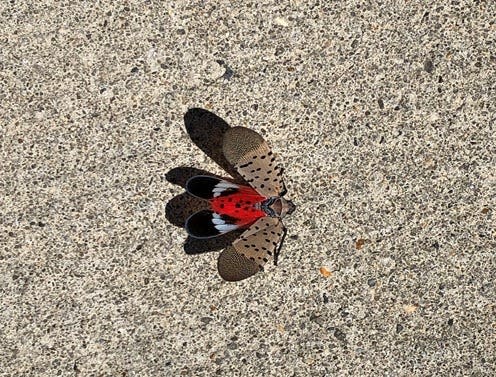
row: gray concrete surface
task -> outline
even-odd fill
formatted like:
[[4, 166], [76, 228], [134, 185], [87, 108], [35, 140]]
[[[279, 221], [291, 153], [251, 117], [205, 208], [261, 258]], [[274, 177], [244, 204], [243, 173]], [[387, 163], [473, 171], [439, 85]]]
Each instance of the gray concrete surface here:
[[[496, 4], [491, 1], [350, 1], [308, 2], [296, 0], [287, 2], [204, 1], [54, 2], [3, 1], [0, 5], [0, 309], [0, 376], [495, 376], [495, 233]], [[192, 166], [221, 174], [222, 170], [190, 142], [182, 116], [194, 106], [210, 110], [231, 124], [250, 127], [264, 135], [285, 163], [289, 196], [300, 206], [287, 223], [290, 234], [277, 267], [237, 284], [223, 282], [215, 271], [217, 252], [188, 256], [182, 248], [186, 233], [166, 220], [164, 206], [183, 189], [166, 181], [165, 174], [176, 166]]]

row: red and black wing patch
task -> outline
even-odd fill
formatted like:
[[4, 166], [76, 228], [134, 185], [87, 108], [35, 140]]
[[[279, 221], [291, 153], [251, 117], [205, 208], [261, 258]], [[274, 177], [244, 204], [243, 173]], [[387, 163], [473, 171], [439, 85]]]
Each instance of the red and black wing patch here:
[[225, 132], [223, 144], [223, 151], [226, 158], [235, 168], [248, 184], [261, 195], [267, 198], [280, 196], [284, 189], [284, 185], [282, 175], [282, 168], [271, 151], [266, 141], [257, 133], [250, 129], [242, 127], [233, 127]]
[[187, 192], [192, 195], [209, 201], [211, 209], [198, 212], [190, 216], [186, 221], [185, 227], [190, 236], [197, 238], [210, 238], [241, 228], [246, 228], [260, 218], [265, 216], [265, 212], [256, 206], [266, 199], [259, 195], [256, 191], [249, 187], [235, 184], [221, 179], [209, 176], [195, 176], [188, 180], [186, 187]]

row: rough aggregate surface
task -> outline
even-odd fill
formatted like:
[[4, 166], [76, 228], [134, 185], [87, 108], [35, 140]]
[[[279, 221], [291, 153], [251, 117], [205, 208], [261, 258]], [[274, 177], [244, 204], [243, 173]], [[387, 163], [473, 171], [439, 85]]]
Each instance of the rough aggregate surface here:
[[[491, 1], [251, 1], [31, 2], [22, 0], [0, 3], [0, 376], [494, 376], [496, 372], [495, 270], [496, 150], [496, 3]], [[263, 135], [283, 161], [288, 195], [299, 207], [286, 222], [289, 233], [277, 266], [240, 283], [223, 282], [216, 272], [217, 252], [200, 253], [201, 244], [183, 246], [187, 233], [166, 218], [166, 203], [183, 192], [179, 178], [173, 185], [170, 171], [177, 167], [196, 167], [223, 176], [227, 175], [190, 140], [183, 118], [198, 108], [211, 111], [232, 126], [248, 126]]]

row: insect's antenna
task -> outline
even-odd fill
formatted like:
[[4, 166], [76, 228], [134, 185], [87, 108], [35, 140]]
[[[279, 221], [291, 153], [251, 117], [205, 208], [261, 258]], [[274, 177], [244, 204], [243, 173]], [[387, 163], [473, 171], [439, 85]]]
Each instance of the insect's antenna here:
[[284, 242], [285, 238], [287, 234], [287, 229], [283, 224], [283, 234], [281, 238], [281, 240], [277, 249], [274, 254], [274, 265], [277, 266], [277, 264], [278, 258]]

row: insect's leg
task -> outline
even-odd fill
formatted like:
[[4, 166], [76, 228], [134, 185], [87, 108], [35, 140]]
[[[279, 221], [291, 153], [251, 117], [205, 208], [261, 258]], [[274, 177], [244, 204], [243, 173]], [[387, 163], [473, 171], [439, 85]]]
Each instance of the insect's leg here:
[[[282, 184], [283, 184], [282, 190], [279, 194], [280, 197], [284, 196], [287, 192], [287, 190], [284, 180], [282, 180]], [[280, 174], [282, 175], [284, 171], [284, 169], [282, 166], [280, 169]]]
[[284, 225], [283, 227], [283, 234], [281, 238], [281, 240], [277, 249], [274, 254], [274, 265], [277, 266], [277, 264], [278, 258], [284, 242], [287, 233], [287, 229]]

